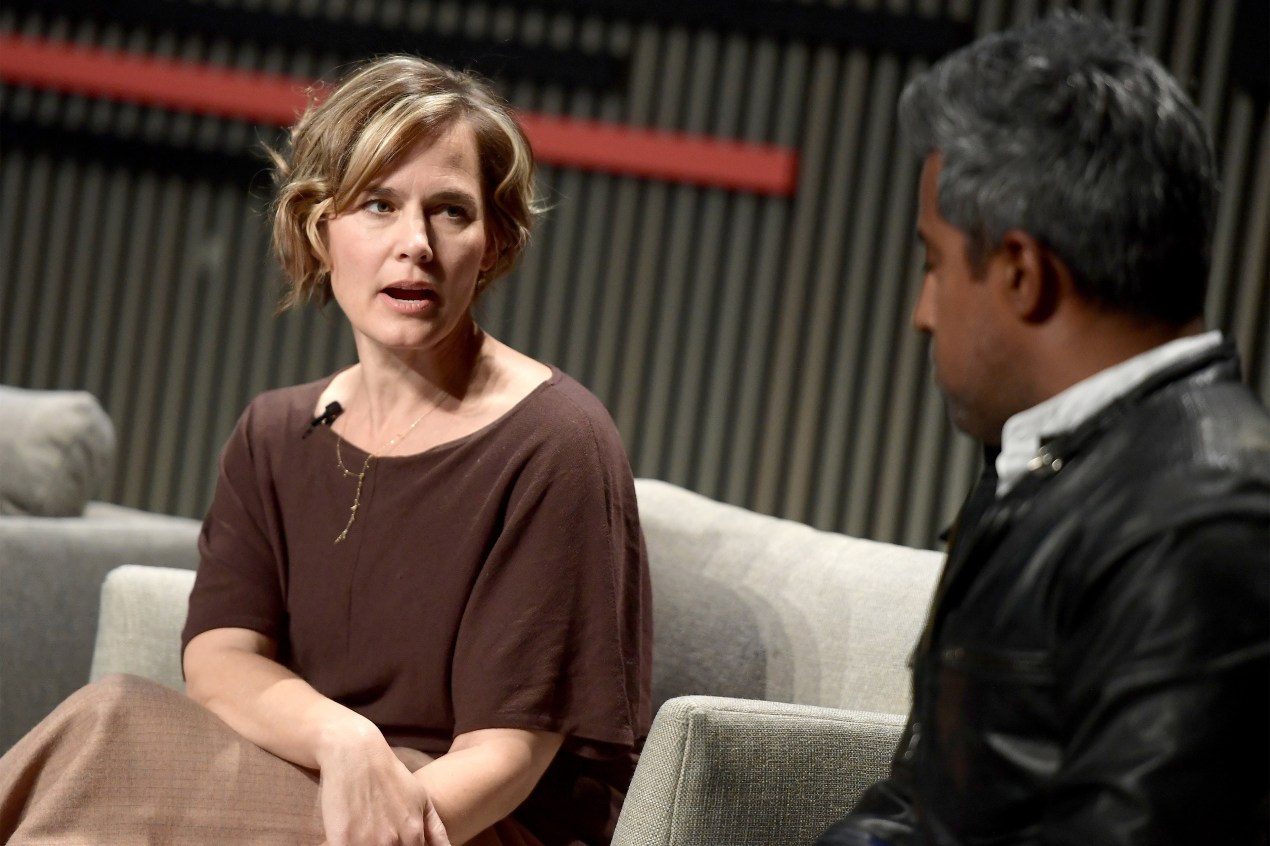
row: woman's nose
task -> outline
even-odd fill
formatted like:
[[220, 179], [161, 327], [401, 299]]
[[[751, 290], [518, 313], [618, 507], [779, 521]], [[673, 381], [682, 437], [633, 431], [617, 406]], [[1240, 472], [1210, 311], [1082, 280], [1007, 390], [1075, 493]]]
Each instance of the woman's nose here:
[[403, 236], [401, 258], [416, 262], [428, 262], [432, 260], [433, 256], [426, 219], [421, 216], [412, 219], [408, 216], [403, 216], [405, 229]]

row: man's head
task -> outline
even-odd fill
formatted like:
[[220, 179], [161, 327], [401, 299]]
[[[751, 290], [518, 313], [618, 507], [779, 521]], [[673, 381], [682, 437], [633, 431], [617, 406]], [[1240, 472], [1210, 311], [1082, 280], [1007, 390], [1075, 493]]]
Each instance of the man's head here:
[[[923, 220], [948, 225], [965, 247], [962, 256], [944, 254], [939, 261], [963, 260], [971, 280], [985, 279], [994, 259], [1034, 258], [1042, 289], [1056, 273], [1085, 306], [1134, 324], [1179, 329], [1202, 315], [1218, 192], [1211, 143], [1200, 113], [1160, 64], [1137, 49], [1119, 27], [1068, 12], [1010, 31], [985, 37], [945, 58], [908, 85], [900, 100], [900, 121], [912, 145], [925, 159]], [[1021, 385], [1027, 375], [1015, 373], [1010, 320], [1041, 324], [1051, 313], [1053, 290], [1033, 290], [1034, 298], [960, 303], [961, 317], [945, 314], [943, 326], [926, 325], [924, 318], [935, 314], [935, 292], [925, 291], [914, 321], [934, 336], [937, 377], [953, 408], [954, 422], [981, 440], [993, 442], [1005, 418], [1041, 399]], [[957, 319], [966, 343], [941, 353], [940, 332], [952, 330]], [[987, 380], [984, 397], [955, 395], [977, 387], [957, 384], [957, 368], [969, 379]], [[991, 366], [996, 371], [976, 374], [969, 370]]]

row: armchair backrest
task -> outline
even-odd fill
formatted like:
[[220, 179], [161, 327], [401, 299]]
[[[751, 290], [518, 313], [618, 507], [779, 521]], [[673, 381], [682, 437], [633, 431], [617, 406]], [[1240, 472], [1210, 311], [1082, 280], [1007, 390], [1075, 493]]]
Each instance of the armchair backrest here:
[[673, 696], [703, 694], [900, 714], [908, 711], [910, 696], [908, 658], [920, 632], [943, 559], [943, 554], [814, 530], [808, 526], [727, 505], [664, 482], [639, 478], [636, 483], [642, 525], [648, 546], [654, 596], [654, 709]]

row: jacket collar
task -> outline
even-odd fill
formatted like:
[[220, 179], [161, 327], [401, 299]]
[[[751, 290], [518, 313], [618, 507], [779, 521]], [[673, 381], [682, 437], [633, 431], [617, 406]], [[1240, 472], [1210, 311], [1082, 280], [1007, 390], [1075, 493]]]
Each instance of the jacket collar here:
[[[1191, 381], [1195, 384], [1206, 384], [1219, 381], [1238, 381], [1241, 377], [1240, 363], [1234, 341], [1224, 337], [1219, 344], [1177, 361], [1155, 372], [1135, 387], [1108, 405], [1071, 431], [1042, 441], [1042, 448], [1050, 457], [1063, 459], [1080, 451], [1100, 434], [1117, 423], [1131, 411], [1157, 392], [1182, 381]], [[1040, 476], [1052, 475], [1062, 468], [1050, 468], [1049, 473], [1041, 467]]]
[[1042, 444], [1063, 433], [1072, 431], [1119, 398], [1128, 394], [1155, 374], [1181, 362], [1189, 361], [1222, 344], [1221, 332], [1215, 330], [1204, 334], [1179, 338], [1151, 349], [1092, 375], [1044, 401], [1011, 417], [1003, 426], [1002, 449], [996, 461], [998, 477], [997, 496], [1003, 495], [1031, 470], [1043, 457]]

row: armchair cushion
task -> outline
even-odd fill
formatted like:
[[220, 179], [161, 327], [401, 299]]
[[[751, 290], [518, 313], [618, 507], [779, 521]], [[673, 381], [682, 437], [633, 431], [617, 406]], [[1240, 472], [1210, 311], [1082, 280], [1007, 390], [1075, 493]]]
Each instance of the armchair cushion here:
[[686, 696], [668, 700], [658, 711], [617, 826], [613, 846], [769, 846], [811, 842], [845, 813], [866, 787], [886, 774], [905, 719], [898, 715], [705, 696]]
[[110, 419], [92, 395], [81, 391], [40, 391], [0, 386], [0, 485], [0, 515], [28, 515], [52, 517], [80, 516], [110, 470], [115, 448], [115, 435]]

